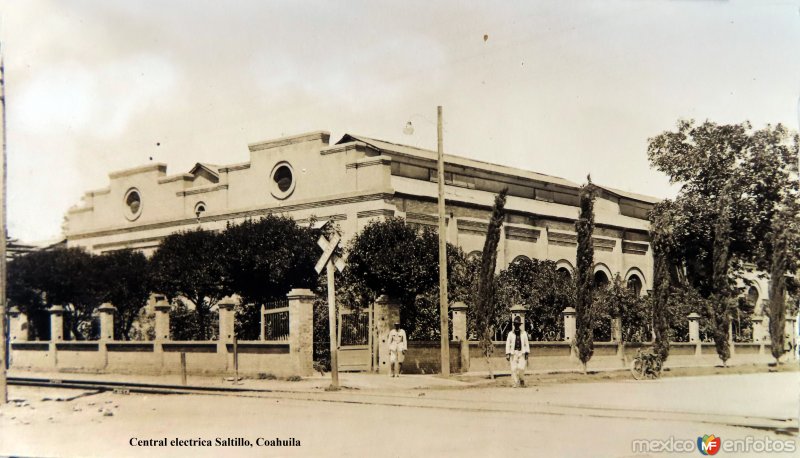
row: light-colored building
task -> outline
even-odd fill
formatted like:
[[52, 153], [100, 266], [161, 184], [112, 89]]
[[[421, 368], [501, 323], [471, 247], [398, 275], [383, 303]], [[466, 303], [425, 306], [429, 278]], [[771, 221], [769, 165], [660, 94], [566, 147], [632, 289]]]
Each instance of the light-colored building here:
[[[95, 253], [134, 248], [151, 254], [165, 236], [173, 232], [197, 228], [222, 229], [228, 223], [273, 213], [288, 214], [302, 224], [313, 218], [337, 222], [346, 240], [374, 219], [401, 215], [410, 223], [436, 226], [437, 218], [436, 152], [348, 134], [331, 146], [327, 132], [314, 132], [249, 145], [250, 160], [244, 163], [221, 165], [198, 163], [188, 172], [168, 176], [166, 164], [156, 163], [111, 173], [108, 187], [86, 193], [81, 203], [68, 211], [64, 227], [68, 246], [79, 246]], [[569, 273], [575, 265], [576, 243], [574, 224], [578, 216], [578, 184], [565, 179], [446, 154], [445, 165], [448, 240], [470, 253], [482, 250], [494, 195], [508, 186], [507, 215], [498, 250], [498, 270], [521, 256], [554, 261]], [[649, 242], [647, 212], [658, 199], [600, 186], [595, 206], [595, 271], [598, 280], [612, 280], [617, 273], [643, 294], [651, 288], [653, 263]]]

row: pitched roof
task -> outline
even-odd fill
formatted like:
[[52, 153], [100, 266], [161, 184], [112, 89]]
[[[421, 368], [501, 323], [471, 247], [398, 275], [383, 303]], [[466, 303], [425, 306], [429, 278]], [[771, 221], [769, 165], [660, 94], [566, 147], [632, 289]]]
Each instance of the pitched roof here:
[[613, 194], [616, 194], [617, 196], [640, 201], [653, 204], [658, 203], [664, 199], [659, 198], [617, 189], [606, 186], [600, 185], [596, 185], [599, 187]]
[[194, 175], [201, 169], [206, 171], [213, 176], [218, 178], [219, 174], [219, 170], [220, 166], [214, 164], [206, 163], [202, 163], [198, 162], [190, 171], [190, 174]]
[[[444, 157], [446, 163], [475, 168], [492, 172], [520, 177], [570, 187], [578, 187], [579, 185], [569, 180], [544, 174], [524, 170], [466, 158], [457, 155], [445, 154]], [[433, 160], [437, 160], [437, 152], [406, 145], [403, 145], [375, 139], [359, 135], [345, 134], [337, 144], [359, 141], [370, 145], [378, 149], [397, 154], [423, 158]]]
[[[531, 171], [470, 159], [455, 155], [445, 154], [445, 162], [475, 168], [492, 172], [526, 178], [548, 183], [556, 184], [577, 189], [580, 185], [569, 180], [562, 178]], [[406, 145], [403, 145], [354, 134], [346, 134], [336, 143], [339, 144], [357, 141], [370, 145], [380, 150], [387, 151], [389, 155], [397, 154], [436, 160], [437, 152]], [[601, 185], [596, 185], [617, 196], [651, 204], [655, 204], [663, 199], [621, 190]]]

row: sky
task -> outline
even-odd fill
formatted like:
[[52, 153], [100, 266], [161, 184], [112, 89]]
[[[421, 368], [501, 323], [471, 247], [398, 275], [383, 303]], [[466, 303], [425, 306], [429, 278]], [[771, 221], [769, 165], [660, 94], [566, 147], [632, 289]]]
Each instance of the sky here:
[[[332, 142], [349, 133], [432, 149], [436, 149], [436, 105], [444, 106], [444, 152], [559, 176], [581, 184], [589, 172], [596, 183], [658, 197], [673, 197], [678, 190], [663, 173], [650, 169], [647, 158], [648, 138], [675, 127], [679, 118], [731, 123], [749, 120], [755, 127], [781, 123], [797, 130], [800, 89], [800, 0], [752, 1], [437, 1], [246, 1], [0, 0], [0, 38], [6, 74], [9, 236], [30, 242], [60, 238], [64, 213], [87, 191], [107, 186], [109, 172], [155, 162], [168, 163], [168, 174], [187, 172], [197, 161], [224, 164], [248, 161], [248, 143], [317, 130], [331, 131]], [[416, 127], [412, 136], [402, 132], [408, 120]]]

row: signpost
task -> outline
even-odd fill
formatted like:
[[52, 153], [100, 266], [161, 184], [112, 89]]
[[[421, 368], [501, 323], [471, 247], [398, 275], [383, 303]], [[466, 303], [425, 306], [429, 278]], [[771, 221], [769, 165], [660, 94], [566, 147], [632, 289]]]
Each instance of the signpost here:
[[340, 272], [345, 268], [344, 260], [334, 253], [341, 240], [340, 235], [334, 235], [329, 241], [323, 234], [318, 241], [318, 245], [324, 250], [315, 267], [316, 272], [320, 274], [324, 267], [327, 269], [327, 280], [330, 340], [331, 370], [332, 382], [331, 389], [335, 390], [339, 390], [338, 369], [338, 349], [336, 319], [335, 294], [334, 273], [337, 268]]

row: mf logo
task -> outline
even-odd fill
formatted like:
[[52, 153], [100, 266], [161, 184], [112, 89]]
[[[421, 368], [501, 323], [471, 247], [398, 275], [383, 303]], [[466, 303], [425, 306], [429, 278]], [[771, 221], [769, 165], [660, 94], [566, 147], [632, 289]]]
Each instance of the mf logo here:
[[721, 438], [717, 437], [713, 435], [706, 435], [697, 438], [697, 447], [699, 452], [703, 455], [714, 455], [720, 450], [721, 446]]

